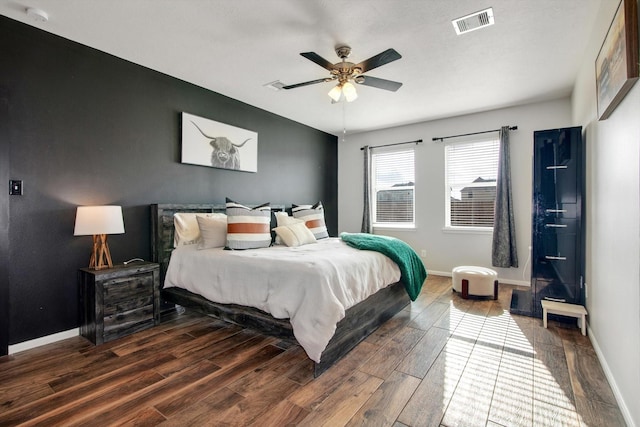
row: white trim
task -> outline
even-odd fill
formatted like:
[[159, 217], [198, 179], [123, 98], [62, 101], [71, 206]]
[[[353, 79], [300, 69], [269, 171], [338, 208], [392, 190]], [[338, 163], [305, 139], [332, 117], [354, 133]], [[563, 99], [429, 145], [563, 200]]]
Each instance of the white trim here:
[[[500, 284], [507, 284], [520, 286], [531, 287], [530, 282], [526, 281], [517, 280], [509, 279], [502, 279], [498, 276], [498, 280]], [[441, 271], [429, 270], [427, 267], [428, 274], [431, 275], [443, 276], [448, 277], [452, 277], [452, 271]]]
[[391, 224], [387, 223], [373, 223], [372, 226], [374, 230], [415, 230], [416, 228], [415, 223], [400, 224], [400, 223]]
[[610, 385], [619, 407], [622, 414], [628, 427], [637, 427], [633, 420], [633, 419], [624, 399], [618, 387], [614, 377], [600, 348], [588, 324], [587, 326], [588, 336], [596, 353], [598, 359], [603, 369], [605, 375]]
[[506, 279], [502, 279], [499, 277], [498, 279], [499, 283], [512, 285], [528, 287], [531, 287], [531, 283], [528, 281], [520, 280]]
[[46, 336], [12, 345], [8, 346], [8, 354], [12, 354], [31, 349], [44, 345], [52, 343], [77, 336], [79, 335], [79, 328], [75, 328], [70, 330], [64, 331]]
[[471, 234], [482, 234], [491, 235], [493, 232], [493, 227], [464, 227], [456, 226], [458, 227], [450, 226], [446, 226], [441, 230], [445, 233]]

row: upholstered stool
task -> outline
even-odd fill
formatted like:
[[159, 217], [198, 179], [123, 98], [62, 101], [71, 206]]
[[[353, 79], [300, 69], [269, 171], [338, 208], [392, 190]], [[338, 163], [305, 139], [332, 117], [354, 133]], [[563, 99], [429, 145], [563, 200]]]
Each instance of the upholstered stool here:
[[452, 280], [453, 290], [460, 293], [462, 298], [467, 299], [469, 295], [478, 296], [492, 296], [495, 301], [498, 294], [498, 287], [497, 272], [491, 269], [477, 266], [457, 266], [452, 271]]

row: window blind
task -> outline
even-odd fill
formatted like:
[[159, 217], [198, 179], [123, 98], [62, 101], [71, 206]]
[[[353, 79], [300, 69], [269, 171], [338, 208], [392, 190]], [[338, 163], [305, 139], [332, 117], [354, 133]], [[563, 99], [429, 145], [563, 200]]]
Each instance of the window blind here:
[[445, 145], [445, 180], [447, 200], [447, 226], [460, 227], [492, 227], [493, 225], [499, 150], [499, 139], [486, 140]]
[[414, 209], [415, 199], [414, 190], [415, 170], [414, 149], [400, 150], [372, 153], [372, 179], [374, 198], [373, 214], [374, 224], [399, 224], [406, 225], [414, 223]]

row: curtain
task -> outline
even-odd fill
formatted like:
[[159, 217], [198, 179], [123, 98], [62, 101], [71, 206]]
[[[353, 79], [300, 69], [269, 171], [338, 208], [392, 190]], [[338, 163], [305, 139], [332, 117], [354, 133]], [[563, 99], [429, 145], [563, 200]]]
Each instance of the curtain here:
[[492, 250], [492, 265], [501, 268], [518, 267], [513, 207], [510, 170], [509, 126], [503, 126], [500, 131], [500, 141], [498, 174], [496, 188], [496, 196], [494, 212], [494, 220]]
[[371, 153], [371, 149], [368, 145], [363, 147], [364, 159], [364, 186], [363, 190], [364, 196], [364, 204], [362, 224], [361, 228], [361, 232], [366, 233], [371, 233], [372, 229], [371, 217], [370, 196], [370, 167]]

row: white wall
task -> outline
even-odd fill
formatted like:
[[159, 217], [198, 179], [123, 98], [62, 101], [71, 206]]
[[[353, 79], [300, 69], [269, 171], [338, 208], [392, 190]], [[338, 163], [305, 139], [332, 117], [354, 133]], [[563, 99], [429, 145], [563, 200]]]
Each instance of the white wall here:
[[512, 175], [520, 267], [516, 269], [499, 269], [500, 279], [507, 282], [529, 281], [530, 268], [523, 269], [530, 245], [531, 193], [531, 159], [532, 131], [569, 126], [583, 126], [587, 155], [586, 210], [586, 273], [589, 334], [628, 425], [640, 427], [640, 406], [634, 403], [640, 395], [640, 82], [635, 85], [608, 120], [598, 122], [595, 89], [595, 59], [620, 0], [603, 0], [587, 51], [577, 79], [571, 99], [523, 106], [347, 136], [339, 145], [339, 230], [359, 232], [362, 212], [362, 153], [359, 147], [423, 139], [416, 153], [416, 201], [417, 229], [410, 231], [380, 231], [406, 240], [415, 250], [426, 249], [425, 264], [431, 272], [449, 272], [454, 265], [471, 264], [490, 266], [491, 235], [451, 234], [443, 232], [444, 220], [444, 161], [442, 144], [430, 142], [432, 137], [494, 129], [504, 125], [518, 125], [519, 130], [511, 132]]
[[586, 209], [587, 239], [586, 270], [588, 319], [590, 336], [629, 426], [640, 426], [640, 407], [637, 403], [640, 395], [640, 84], [637, 83], [607, 120], [598, 122], [595, 87], [595, 60], [619, 1], [605, 0], [602, 5], [589, 47], [575, 85], [572, 102], [573, 122], [584, 127], [587, 147], [587, 188]]
[[518, 125], [518, 130], [510, 131], [513, 193], [519, 263], [519, 268], [497, 269], [501, 282], [530, 285], [530, 264], [525, 267], [531, 242], [532, 149], [533, 131], [571, 126], [570, 98], [560, 100], [527, 105], [352, 135], [347, 134], [345, 140], [339, 142], [339, 152], [338, 191], [340, 208], [338, 222], [340, 231], [356, 232], [360, 230], [363, 206], [363, 161], [361, 147], [366, 144], [371, 146], [423, 139], [423, 143], [416, 147], [416, 229], [408, 231], [388, 229], [376, 230], [376, 233], [395, 236], [407, 242], [419, 253], [422, 249], [426, 250], [425, 265], [431, 273], [449, 273], [455, 265], [475, 265], [491, 267], [491, 234], [454, 233], [443, 231], [445, 220], [444, 144], [431, 141], [433, 137], [462, 134], [500, 128], [504, 125]]

